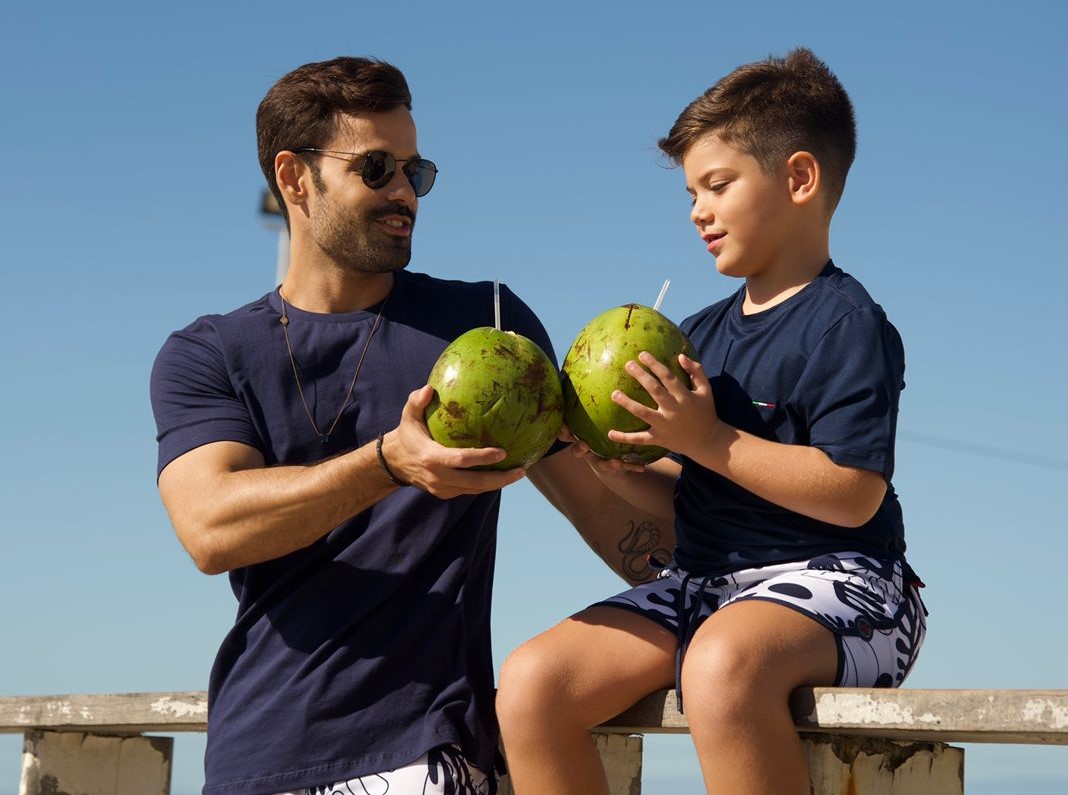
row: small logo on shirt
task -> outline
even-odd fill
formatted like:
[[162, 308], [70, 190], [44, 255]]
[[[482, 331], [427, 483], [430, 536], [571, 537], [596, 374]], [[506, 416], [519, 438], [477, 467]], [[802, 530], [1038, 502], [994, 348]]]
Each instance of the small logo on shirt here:
[[864, 617], [857, 617], [855, 624], [855, 629], [860, 637], [865, 640], [870, 640], [873, 635], [873, 628], [869, 620]]

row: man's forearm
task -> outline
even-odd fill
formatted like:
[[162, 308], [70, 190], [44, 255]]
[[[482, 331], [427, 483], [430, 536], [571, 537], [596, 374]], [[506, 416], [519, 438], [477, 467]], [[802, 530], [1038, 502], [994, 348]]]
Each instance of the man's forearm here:
[[[614, 571], [630, 583], [645, 581], [656, 575], [656, 568], [649, 565], [650, 557], [666, 563], [671, 557], [675, 544], [673, 515], [658, 515], [634, 506], [607, 487], [585, 462], [565, 450], [538, 464], [529, 474], [530, 480], [571, 523], [590, 547]], [[662, 499], [653, 501], [662, 507], [666, 504]]]
[[[178, 536], [202, 572], [217, 573], [277, 558], [307, 546], [341, 523], [371, 506], [396, 489], [376, 460], [373, 443], [351, 452], [310, 466], [245, 467], [238, 464], [213, 471], [207, 461], [194, 489], [186, 479], [180, 488], [171, 489], [168, 469], [160, 477], [160, 488]], [[186, 473], [198, 467], [197, 454], [209, 458], [214, 451], [204, 448], [186, 455], [194, 458], [181, 462]]]

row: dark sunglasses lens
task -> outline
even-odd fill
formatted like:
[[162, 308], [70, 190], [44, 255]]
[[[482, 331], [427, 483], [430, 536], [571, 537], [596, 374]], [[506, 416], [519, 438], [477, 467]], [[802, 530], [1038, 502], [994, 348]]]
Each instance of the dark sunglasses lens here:
[[396, 171], [396, 161], [391, 153], [380, 151], [372, 151], [364, 155], [364, 161], [362, 175], [365, 184], [372, 189], [378, 189], [389, 183]]
[[417, 197], [425, 196], [430, 191], [434, 184], [437, 171], [436, 166], [431, 161], [423, 159], [409, 161], [405, 164], [404, 171]]

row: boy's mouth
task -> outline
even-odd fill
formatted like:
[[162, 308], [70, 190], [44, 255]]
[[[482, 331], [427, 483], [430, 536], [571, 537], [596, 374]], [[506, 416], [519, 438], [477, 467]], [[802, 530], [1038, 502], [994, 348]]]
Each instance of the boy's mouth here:
[[703, 233], [701, 236], [702, 240], [706, 243], [707, 250], [711, 253], [715, 253], [715, 249], [719, 247], [720, 243], [725, 237], [727, 233]]

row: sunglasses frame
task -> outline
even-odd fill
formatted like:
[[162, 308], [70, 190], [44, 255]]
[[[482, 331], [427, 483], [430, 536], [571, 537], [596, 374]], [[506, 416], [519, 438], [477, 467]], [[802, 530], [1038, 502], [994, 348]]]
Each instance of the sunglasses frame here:
[[[370, 150], [366, 152], [350, 152], [309, 147], [301, 147], [291, 150], [294, 154], [310, 153], [336, 156], [353, 161], [361, 159], [360, 171], [364, 184], [375, 190], [385, 187], [393, 178], [399, 164], [404, 164], [401, 169], [418, 198], [427, 195], [434, 185], [438, 171], [436, 164], [425, 158], [398, 159], [390, 152], [383, 150]], [[373, 161], [370, 156], [379, 155], [384, 156], [385, 173], [373, 180], [368, 173], [368, 167]], [[421, 193], [416, 184], [415, 179], [420, 173], [426, 186]]]

